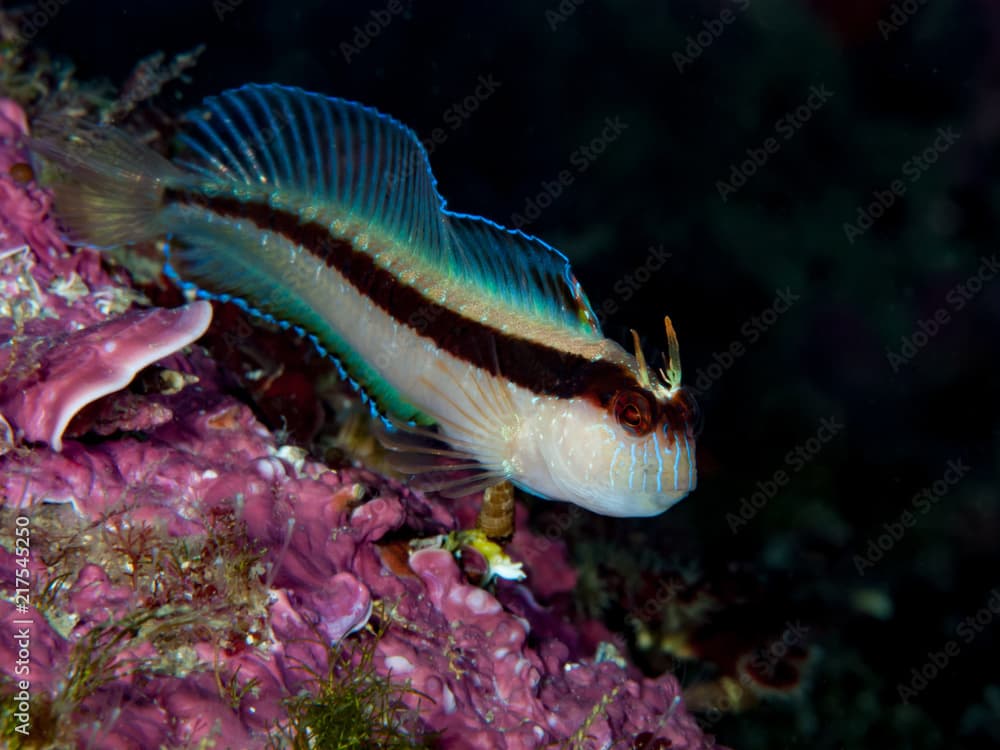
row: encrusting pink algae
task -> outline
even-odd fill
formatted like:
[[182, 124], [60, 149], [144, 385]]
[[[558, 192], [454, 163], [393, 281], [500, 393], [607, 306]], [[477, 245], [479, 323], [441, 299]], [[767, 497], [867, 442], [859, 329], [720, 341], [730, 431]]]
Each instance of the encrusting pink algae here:
[[[112, 270], [94, 250], [65, 247], [50, 215], [50, 197], [17, 166], [30, 161], [17, 144], [28, 124], [17, 104], [0, 100], [0, 496], [2, 503], [0, 682], [0, 731], [10, 747], [189, 748], [349, 747], [525, 748], [713, 748], [684, 706], [676, 678], [647, 679], [620, 659], [594, 661], [594, 624], [574, 622], [564, 602], [576, 583], [562, 543], [531, 534], [522, 509], [510, 555], [525, 564], [526, 580], [474, 585], [475, 554], [457, 557], [443, 549], [411, 550], [407, 543], [471, 525], [475, 499], [455, 502], [416, 493], [398, 482], [361, 468], [333, 469], [280, 442], [227, 386], [222, 366], [195, 342], [210, 324], [211, 308], [205, 301], [170, 310], [146, 306], [125, 272]], [[30, 620], [29, 733], [17, 731], [18, 645], [12, 636]], [[18, 610], [14, 530], [18, 523], [30, 529], [29, 607]]]

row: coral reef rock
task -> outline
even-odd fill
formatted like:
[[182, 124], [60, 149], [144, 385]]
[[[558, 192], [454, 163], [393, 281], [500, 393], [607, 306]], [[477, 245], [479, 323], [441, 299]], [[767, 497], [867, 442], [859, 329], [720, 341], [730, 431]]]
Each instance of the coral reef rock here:
[[[713, 748], [687, 710], [672, 675], [649, 680], [619, 659], [596, 662], [582, 644], [580, 624], [550, 602], [560, 594], [566, 600], [575, 580], [562, 543], [531, 534], [522, 511], [511, 555], [525, 562], [528, 578], [481, 587], [469, 570], [473, 557], [430, 547], [413, 552], [408, 543], [466, 527], [475, 506], [427, 497], [360, 467], [334, 470], [277, 441], [197, 339], [212, 319], [206, 301], [171, 310], [136, 306], [144, 297], [93, 249], [68, 249], [50, 216], [50, 196], [37, 185], [20, 139], [28, 124], [17, 105], [2, 100], [0, 107], [0, 496], [3, 529], [0, 661], [1, 729], [5, 746], [231, 748], [370, 746], [464, 748]], [[29, 704], [18, 703], [19, 680], [28, 682]]]

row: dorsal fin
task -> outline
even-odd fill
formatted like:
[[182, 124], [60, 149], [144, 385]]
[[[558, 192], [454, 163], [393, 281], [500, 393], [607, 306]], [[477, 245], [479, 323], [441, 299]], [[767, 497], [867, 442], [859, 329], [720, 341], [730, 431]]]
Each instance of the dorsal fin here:
[[177, 162], [208, 180], [207, 189], [227, 191], [238, 197], [252, 196], [311, 220], [319, 216], [377, 230], [442, 274], [472, 284], [497, 301], [519, 311], [590, 335], [601, 336], [597, 320], [565, 257], [544, 242], [478, 217], [446, 211], [424, 149], [414, 132], [397, 121], [363, 105], [279, 85], [249, 85], [206, 99], [203, 107], [190, 114], [180, 138], [184, 149]]
[[188, 124], [180, 136], [184, 149], [177, 162], [203, 176], [220, 188], [266, 197], [274, 205], [310, 218], [323, 214], [364, 225], [374, 224], [383, 232], [434, 260], [446, 254], [449, 240], [442, 224], [442, 203], [422, 145], [408, 127], [366, 106], [281, 85], [249, 85], [207, 98], [202, 107], [186, 116]]
[[454, 239], [453, 262], [458, 273], [482, 286], [488, 294], [531, 315], [559, 322], [588, 335], [601, 336], [597, 319], [565, 256], [539, 239], [526, 235], [520, 231], [507, 229], [483, 218], [444, 211]]

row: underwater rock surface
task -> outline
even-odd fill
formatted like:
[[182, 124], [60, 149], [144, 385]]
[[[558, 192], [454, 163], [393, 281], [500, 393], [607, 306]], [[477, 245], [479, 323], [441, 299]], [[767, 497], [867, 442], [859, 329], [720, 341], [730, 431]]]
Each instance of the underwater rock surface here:
[[[6, 595], [0, 604], [4, 633], [14, 633], [30, 620], [30, 733], [36, 741], [101, 748], [172, 747], [255, 748], [322, 745], [342, 730], [336, 716], [361, 717], [374, 727], [369, 746], [380, 747], [379, 730], [398, 736], [392, 747], [489, 748], [714, 748], [684, 707], [676, 679], [668, 675], [652, 680], [612, 660], [595, 662], [581, 628], [556, 601], [576, 584], [562, 544], [533, 535], [521, 517], [511, 556], [525, 563], [525, 582], [499, 581], [491, 591], [470, 582], [469, 563], [440, 548], [411, 552], [407, 542], [467, 527], [475, 505], [427, 497], [364, 469], [333, 470], [280, 442], [226, 386], [222, 370], [199, 345], [183, 349], [206, 329], [212, 312], [204, 301], [176, 310], [132, 308], [140, 297], [125, 274], [106, 271], [96, 251], [66, 248], [49, 216], [49, 196], [15, 166], [28, 161], [15, 142], [26, 126], [24, 114], [11, 102], [0, 101], [0, 495], [3, 526], [0, 573]], [[29, 607], [13, 594], [18, 585], [14, 528], [30, 528]], [[18, 645], [0, 639], [3, 703], [17, 690]], [[11, 716], [4, 714], [3, 734], [13, 743]], [[156, 360], [156, 369], [142, 372], [142, 387], [127, 382]], [[338, 682], [353, 686], [355, 700], [336, 689]]]

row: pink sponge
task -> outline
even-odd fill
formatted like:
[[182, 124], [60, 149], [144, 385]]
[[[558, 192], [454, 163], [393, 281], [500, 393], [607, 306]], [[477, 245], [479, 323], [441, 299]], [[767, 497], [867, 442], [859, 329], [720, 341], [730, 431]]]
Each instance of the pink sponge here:
[[[199, 301], [187, 306], [171, 310], [161, 309], [134, 310], [84, 329], [56, 336], [19, 338], [16, 345], [24, 351], [0, 385], [0, 411], [26, 440], [47, 442], [56, 452], [61, 450], [63, 433], [72, 417], [84, 406], [129, 384], [140, 370], [193, 342], [206, 331], [211, 320], [212, 310], [210, 303]], [[2, 348], [10, 351], [15, 346], [12, 341]]]

